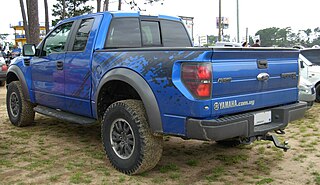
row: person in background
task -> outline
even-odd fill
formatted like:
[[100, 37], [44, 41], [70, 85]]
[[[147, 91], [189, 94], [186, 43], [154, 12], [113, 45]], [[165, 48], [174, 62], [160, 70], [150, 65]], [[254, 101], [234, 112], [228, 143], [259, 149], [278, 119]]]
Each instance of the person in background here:
[[258, 39], [254, 42], [256, 43], [251, 46], [253, 47], [260, 47], [260, 40]]
[[12, 58], [14, 58], [21, 55], [21, 49], [15, 45], [14, 44], [12, 51]]

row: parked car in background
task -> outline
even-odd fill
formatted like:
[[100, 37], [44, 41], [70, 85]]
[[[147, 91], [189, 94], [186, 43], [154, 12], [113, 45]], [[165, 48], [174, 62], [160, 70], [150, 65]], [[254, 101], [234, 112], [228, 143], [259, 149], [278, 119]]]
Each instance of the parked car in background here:
[[242, 44], [241, 43], [231, 42], [217, 42], [216, 41], [215, 46], [220, 47], [242, 47]]
[[4, 86], [5, 85], [6, 77], [7, 70], [8, 68], [3, 57], [2, 56], [0, 52], [0, 86]]
[[315, 88], [314, 85], [303, 77], [300, 78], [299, 87], [299, 101], [302, 101], [307, 102], [308, 108], [310, 108], [312, 107], [314, 102], [316, 98]]
[[[316, 65], [320, 60], [317, 60], [316, 56], [310, 54], [316, 52], [315, 50], [312, 52], [309, 51], [311, 50], [301, 50], [299, 57], [300, 66], [299, 64], [300, 69], [300, 73], [302, 77], [309, 81], [315, 86], [316, 94], [316, 101], [319, 102], [320, 102], [320, 66]], [[320, 50], [318, 50], [318, 51], [320, 55]]]
[[306, 49], [300, 50], [301, 55], [302, 55], [308, 60], [312, 63], [318, 65], [320, 65], [320, 48], [314, 48], [310, 49]]

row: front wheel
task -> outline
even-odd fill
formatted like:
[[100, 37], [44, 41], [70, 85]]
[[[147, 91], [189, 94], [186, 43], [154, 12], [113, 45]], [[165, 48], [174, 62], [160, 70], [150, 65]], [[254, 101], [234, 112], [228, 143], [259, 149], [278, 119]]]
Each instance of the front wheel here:
[[34, 121], [35, 113], [33, 110], [33, 104], [25, 99], [23, 95], [23, 92], [20, 81], [12, 81], [8, 86], [6, 100], [7, 108], [7, 112], [10, 120], [13, 125], [20, 127], [31, 125]]
[[315, 101], [319, 103], [320, 103], [320, 85], [319, 83], [316, 87], [316, 100]]
[[161, 157], [163, 148], [163, 143], [162, 136], [154, 136], [149, 127], [146, 116], [146, 112], [142, 102], [138, 100], [125, 100], [116, 102], [109, 106], [104, 115], [101, 131], [103, 145], [108, 158], [112, 165], [119, 171], [126, 174], [137, 174], [152, 169], [157, 164]]

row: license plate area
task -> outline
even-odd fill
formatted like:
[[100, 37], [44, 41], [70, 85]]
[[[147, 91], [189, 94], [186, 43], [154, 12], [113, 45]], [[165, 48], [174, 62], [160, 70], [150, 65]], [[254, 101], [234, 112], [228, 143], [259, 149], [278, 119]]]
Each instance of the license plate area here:
[[254, 113], [254, 124], [255, 126], [260, 125], [267, 123], [270, 123], [271, 121], [271, 111], [264, 111], [262, 112]]

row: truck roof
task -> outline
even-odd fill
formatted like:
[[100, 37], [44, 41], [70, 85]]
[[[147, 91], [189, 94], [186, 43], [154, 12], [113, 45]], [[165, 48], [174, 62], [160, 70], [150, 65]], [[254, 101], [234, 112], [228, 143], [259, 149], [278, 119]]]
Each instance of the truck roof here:
[[152, 17], [156, 18], [169, 20], [176, 21], [181, 21], [181, 18], [172, 16], [162, 15], [153, 15], [141, 13], [140, 11], [104, 11], [106, 12], [101, 12], [89, 14], [83, 15], [78, 16], [62, 20], [58, 24], [66, 22], [73, 20], [75, 20], [92, 17], [94, 15], [110, 15], [110, 14], [114, 17], [138, 17], [142, 16], [147, 17]]

